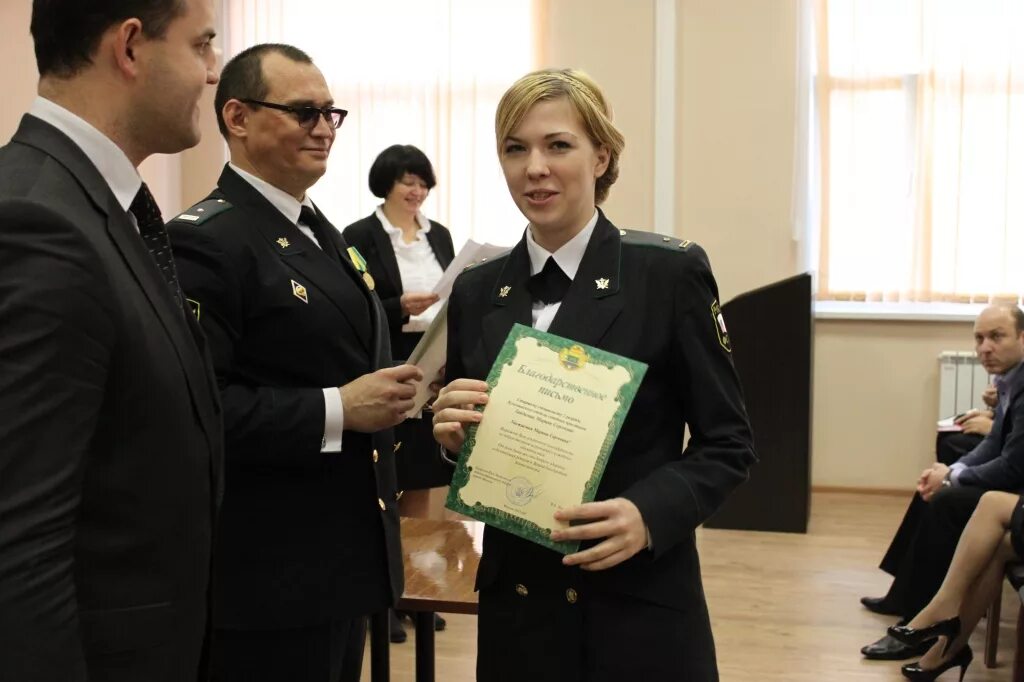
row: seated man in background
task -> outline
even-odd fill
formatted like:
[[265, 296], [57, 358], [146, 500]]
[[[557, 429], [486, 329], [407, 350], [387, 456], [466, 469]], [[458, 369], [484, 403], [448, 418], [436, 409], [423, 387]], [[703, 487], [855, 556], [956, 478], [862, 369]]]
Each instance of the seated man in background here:
[[[861, 601], [870, 611], [899, 616], [903, 622], [922, 609], [936, 592], [947, 570], [960, 535], [982, 494], [988, 490], [1016, 491], [1024, 488], [1024, 372], [1019, 369], [1024, 356], [1024, 313], [1015, 305], [992, 305], [982, 311], [975, 323], [974, 332], [977, 355], [987, 371], [993, 375], [997, 400], [991, 432], [974, 448], [950, 466], [939, 461], [923, 472], [917, 483], [917, 494], [880, 567], [895, 578], [884, 598], [864, 597]], [[907, 646], [887, 636], [861, 649], [862, 654], [869, 659], [899, 660], [923, 654], [928, 645]]]

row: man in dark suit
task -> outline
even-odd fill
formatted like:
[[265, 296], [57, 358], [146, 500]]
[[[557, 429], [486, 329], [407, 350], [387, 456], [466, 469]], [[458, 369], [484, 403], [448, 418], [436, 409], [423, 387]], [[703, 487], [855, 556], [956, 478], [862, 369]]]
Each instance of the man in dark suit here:
[[[881, 568], [893, 576], [892, 586], [884, 597], [863, 597], [860, 602], [868, 609], [880, 613], [900, 616], [902, 622], [908, 621], [931, 600], [945, 577], [961, 534], [983, 494], [988, 490], [1018, 491], [1024, 488], [1024, 313], [1015, 305], [994, 305], [983, 310], [975, 321], [974, 334], [977, 354], [986, 371], [993, 375], [997, 396], [995, 415], [990, 433], [973, 449], [950, 466], [938, 462], [923, 472], [918, 482], [916, 495], [896, 536], [882, 561]], [[887, 635], [861, 649], [862, 654], [869, 659], [898, 660], [924, 654], [931, 644], [908, 646]]]
[[335, 108], [324, 77], [303, 52], [288, 45], [258, 45], [237, 55], [224, 68], [214, 103], [231, 158], [211, 196], [169, 223], [169, 230], [185, 294], [209, 341], [224, 403], [227, 480], [215, 571], [214, 677], [218, 680], [358, 680], [368, 614], [383, 611], [402, 594], [403, 582], [392, 431], [411, 407], [419, 370], [409, 366], [391, 367], [387, 328], [381, 305], [357, 256], [305, 193], [323, 175], [335, 133], [346, 112]]
[[209, 572], [222, 452], [218, 397], [198, 327], [184, 311], [159, 210], [135, 168], [152, 153], [175, 153], [199, 142], [197, 102], [205, 86], [216, 82], [212, 1], [206, 0], [89, 3], [78, 0], [35, 0], [31, 26], [40, 75], [39, 96], [0, 155], [0, 679], [15, 682], [193, 681], [205, 678], [204, 651], [208, 633]]

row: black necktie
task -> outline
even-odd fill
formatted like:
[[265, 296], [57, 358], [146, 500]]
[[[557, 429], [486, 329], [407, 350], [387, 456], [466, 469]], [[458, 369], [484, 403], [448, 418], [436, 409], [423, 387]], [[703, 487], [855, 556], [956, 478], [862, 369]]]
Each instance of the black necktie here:
[[564, 297], [572, 281], [557, 264], [553, 257], [548, 257], [541, 272], [531, 277], [527, 284], [527, 288], [531, 294], [533, 301], [548, 304], [560, 302]]
[[178, 279], [169, 240], [159, 208], [147, 185], [143, 183], [129, 207], [130, 212], [135, 216], [140, 235], [169, 286], [177, 304], [181, 309], [184, 298]]
[[332, 239], [329, 231], [334, 229], [313, 209], [308, 206], [302, 206], [299, 220], [310, 228], [318, 243], [325, 254], [337, 263], [342, 263], [337, 247]]

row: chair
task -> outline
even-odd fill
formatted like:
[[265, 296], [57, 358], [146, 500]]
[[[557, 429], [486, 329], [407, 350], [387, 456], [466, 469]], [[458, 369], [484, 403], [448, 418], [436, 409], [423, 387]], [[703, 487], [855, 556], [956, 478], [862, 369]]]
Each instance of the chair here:
[[[1002, 595], [1000, 591], [986, 612], [986, 622], [984, 663], [987, 668], [994, 668], [996, 664], [996, 657], [999, 635]], [[1012, 678], [1013, 682], [1024, 682], [1024, 658], [1021, 654], [1024, 647], [1024, 607], [1019, 611], [1016, 630], [1017, 639]], [[1024, 604], [1024, 563], [1009, 563], [1006, 569], [1006, 577], [1020, 597], [1022, 604]]]

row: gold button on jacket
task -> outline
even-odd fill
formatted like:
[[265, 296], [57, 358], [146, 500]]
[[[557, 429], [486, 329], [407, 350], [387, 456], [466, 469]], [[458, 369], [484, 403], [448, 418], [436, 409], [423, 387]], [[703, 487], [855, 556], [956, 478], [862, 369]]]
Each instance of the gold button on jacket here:
[[578, 597], [578, 593], [572, 588], [566, 589], [566, 598], [568, 603], [573, 604], [577, 603]]
[[525, 586], [521, 584], [517, 584], [515, 587], [517, 594], [524, 597], [528, 595], [528, 590]]

